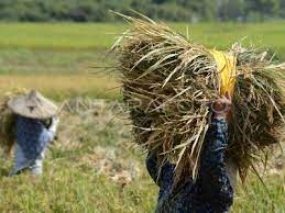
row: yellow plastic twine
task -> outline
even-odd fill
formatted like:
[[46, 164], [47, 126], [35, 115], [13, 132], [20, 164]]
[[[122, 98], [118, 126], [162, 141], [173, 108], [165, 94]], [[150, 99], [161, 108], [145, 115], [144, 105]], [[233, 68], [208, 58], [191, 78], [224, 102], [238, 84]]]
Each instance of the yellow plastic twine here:
[[219, 90], [220, 95], [225, 95], [227, 91], [228, 92], [229, 92], [232, 97], [233, 93], [233, 92], [236, 80], [236, 66], [237, 58], [233, 56], [228, 54], [228, 53], [215, 50], [210, 50], [210, 53], [214, 58], [216, 62], [218, 71], [220, 76], [220, 92]]

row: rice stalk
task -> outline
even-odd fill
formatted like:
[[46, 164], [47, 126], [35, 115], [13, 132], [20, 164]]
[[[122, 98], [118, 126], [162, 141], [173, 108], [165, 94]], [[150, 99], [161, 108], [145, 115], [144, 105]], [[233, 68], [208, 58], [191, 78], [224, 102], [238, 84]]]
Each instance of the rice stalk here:
[[[178, 181], [185, 172], [195, 178], [199, 169], [200, 156], [204, 141], [206, 132], [211, 119], [210, 104], [219, 97], [220, 86], [220, 77], [216, 62], [208, 49], [187, 39], [182, 35], [172, 30], [164, 24], [152, 21], [145, 17], [135, 18], [119, 14], [130, 23], [130, 29], [123, 34], [113, 46], [113, 50], [117, 53], [122, 84], [123, 100], [128, 105], [133, 126], [133, 133], [135, 142], [146, 149], [151, 150], [155, 149], [160, 151], [165, 160], [170, 160], [176, 162], [176, 178]], [[268, 147], [279, 142], [279, 134], [277, 130], [284, 124], [284, 114], [285, 110], [283, 90], [277, 82], [277, 76], [282, 76], [284, 69], [284, 64], [273, 64], [273, 56], [268, 56], [266, 51], [250, 47], [246, 49], [236, 43], [228, 50], [228, 54], [234, 54], [237, 58], [237, 71], [235, 87], [233, 97], [233, 105], [229, 117], [229, 141], [230, 145], [227, 151], [227, 157], [232, 158], [238, 166], [241, 176], [247, 173], [248, 168], [258, 162], [254, 156], [258, 156], [261, 161], [264, 157]]]

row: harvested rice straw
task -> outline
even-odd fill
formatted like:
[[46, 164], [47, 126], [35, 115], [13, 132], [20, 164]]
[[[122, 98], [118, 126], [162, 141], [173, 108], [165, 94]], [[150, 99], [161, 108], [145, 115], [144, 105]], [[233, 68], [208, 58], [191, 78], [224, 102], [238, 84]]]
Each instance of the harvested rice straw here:
[[[159, 24], [143, 16], [139, 19], [116, 13], [128, 21], [131, 25], [130, 29], [121, 36], [112, 48], [117, 53], [123, 86], [122, 90], [125, 103], [128, 105], [133, 126], [133, 131], [135, 142], [148, 150], [157, 150], [165, 160], [170, 160], [176, 162], [176, 180], [179, 180], [182, 174], [191, 174], [195, 179], [199, 166], [200, 154], [211, 117], [209, 106], [219, 96], [221, 85], [221, 78], [216, 59], [213, 55], [212, 51], [201, 45], [189, 41], [183, 36], [172, 30], [164, 24]], [[224, 56], [236, 58], [236, 67], [233, 86], [233, 105], [229, 118], [229, 135], [230, 145], [227, 151], [227, 157], [232, 158], [239, 168], [241, 177], [244, 177], [249, 167], [254, 168], [254, 164], [265, 158], [269, 146], [279, 142], [279, 133], [277, 129], [285, 122], [283, 117], [285, 110], [283, 91], [276, 82], [276, 75], [280, 76], [285, 69], [284, 64], [274, 65], [271, 57], [268, 57], [266, 52], [251, 48], [245, 49], [238, 45], [234, 45]]]
[[16, 117], [14, 113], [8, 108], [7, 104], [10, 99], [17, 95], [23, 94], [26, 90], [24, 89], [20, 89], [22, 90], [18, 90], [11, 92], [7, 93], [2, 99], [1, 103], [0, 104], [0, 145], [5, 155], [10, 156], [11, 154], [12, 149], [15, 142], [15, 121]]

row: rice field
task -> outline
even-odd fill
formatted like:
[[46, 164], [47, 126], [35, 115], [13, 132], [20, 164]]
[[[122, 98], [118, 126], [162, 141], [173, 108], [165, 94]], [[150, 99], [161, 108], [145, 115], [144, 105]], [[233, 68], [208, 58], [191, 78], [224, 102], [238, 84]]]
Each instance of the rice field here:
[[[92, 50], [105, 48], [109, 48], [115, 39], [117, 35], [123, 32], [127, 29], [128, 25], [119, 23], [117, 24], [83, 24], [59, 23], [35, 24], [28, 23], [22, 24], [16, 24], [0, 23], [0, 27], [1, 31], [0, 36], [0, 45], [1, 49], [6, 48], [42, 49], [55, 50], [87, 49]], [[181, 23], [169, 24], [175, 29], [186, 36], [188, 31], [189, 38], [206, 45], [219, 48], [224, 48], [238, 40], [247, 39], [249, 43], [253, 42], [255, 44], [275, 48], [273, 49], [281, 53], [285, 53], [285, 45], [284, 38], [285, 30], [284, 26], [285, 22], [279, 21], [281, 22], [275, 22], [256, 24], [244, 24], [224, 23], [226, 24], [215, 23], [193, 24]]]
[[[0, 76], [1, 93], [5, 93], [5, 91], [12, 91], [12, 90], [25, 88], [26, 89], [33, 88], [38, 90], [50, 97], [56, 100], [61, 101], [68, 98], [77, 97], [87, 97], [99, 99], [109, 99], [113, 100], [119, 97], [120, 91], [120, 86], [117, 80], [115, 75], [111, 75], [105, 76], [101, 74], [95, 77], [91, 74], [59, 74], [53, 75], [41, 74], [37, 76], [33, 75], [16, 75], [14, 74], [10, 75], [6, 74]], [[94, 78], [96, 78], [96, 83], [94, 83]]]
[[[24, 23], [20, 24], [12, 23], [0, 23], [0, 75], [12, 75], [18, 85], [31, 86], [31, 84], [27, 84], [25, 78], [21, 77], [23, 75], [35, 76], [37, 78], [43, 78], [48, 75], [52, 75], [54, 79], [59, 78], [66, 74], [84, 74], [86, 81], [90, 88], [87, 94], [93, 94], [93, 97], [102, 97], [100, 90], [94, 91], [94, 84], [102, 85], [102, 75], [110, 75], [110, 73], [98, 68], [106, 66], [110, 67], [114, 67], [114, 58], [108, 54], [108, 50], [118, 36], [126, 30], [128, 25], [119, 23], [117, 24], [84, 24], [58, 23], [38, 24]], [[174, 29], [176, 29], [190, 39], [196, 41], [214, 48], [226, 48], [233, 43], [244, 39], [247, 44], [252, 43], [274, 50], [280, 59], [285, 59], [285, 44], [284, 37], [285, 33], [284, 22], [273, 22], [275, 23], [252, 24], [234, 24], [230, 23], [224, 24], [212, 23], [198, 24], [200, 25], [183, 23], [171, 24]], [[72, 92], [66, 91], [68, 97], [81, 94], [81, 88], [83, 81], [82, 75], [78, 84], [73, 84]], [[54, 91], [52, 83], [43, 85], [43, 90], [51, 95]], [[61, 91], [69, 88], [66, 81], [57, 86], [57, 90]], [[108, 89], [105, 93], [108, 98], [114, 98], [113, 90], [109, 96]], [[0, 84], [0, 90], [6, 90], [6, 84]], [[91, 76], [93, 76], [93, 84], [88, 84]], [[107, 82], [113, 84], [113, 80]], [[92, 74], [89, 76], [85, 73]], [[36, 84], [36, 88], [40, 89]]]
[[[120, 98], [116, 71], [112, 72], [99, 68], [104, 66], [113, 67], [115, 63], [114, 58], [108, 54], [108, 49], [115, 40], [117, 34], [122, 33], [128, 26], [124, 24], [73, 24], [69, 23], [53, 24], [16, 24], [0, 23], [0, 95], [16, 88], [36, 88], [48, 96], [55, 99], [60, 103], [68, 99], [86, 99], [97, 102], [91, 106], [86, 107], [62, 114], [59, 129], [58, 141], [51, 145], [45, 163], [45, 172], [43, 177], [35, 179], [27, 174], [23, 174], [14, 178], [6, 177], [12, 165], [12, 159], [0, 158], [0, 212], [15, 213], [25, 213], [42, 212], [49, 213], [58, 212], [79, 213], [77, 212], [94, 213], [108, 212], [113, 213], [138, 213], [153, 212], [156, 201], [158, 189], [147, 174], [144, 165], [144, 151], [132, 146], [129, 131], [128, 120], [118, 110], [117, 102]], [[273, 23], [251, 24], [247, 25], [230, 23], [224, 24], [210, 23], [190, 25], [184, 23], [170, 24], [176, 29], [185, 35], [189, 34], [189, 38], [211, 47], [225, 48], [232, 43], [246, 37], [246, 43], [253, 43], [259, 46], [264, 46], [276, 51], [278, 58], [285, 59], [285, 22], [275, 22]], [[232, 213], [285, 213], [285, 159], [276, 151], [277, 160], [273, 162], [269, 171], [263, 175], [267, 191], [256, 177], [251, 174], [244, 187], [239, 183], [236, 191], [235, 202]], [[70, 107], [74, 107], [71, 101]]]

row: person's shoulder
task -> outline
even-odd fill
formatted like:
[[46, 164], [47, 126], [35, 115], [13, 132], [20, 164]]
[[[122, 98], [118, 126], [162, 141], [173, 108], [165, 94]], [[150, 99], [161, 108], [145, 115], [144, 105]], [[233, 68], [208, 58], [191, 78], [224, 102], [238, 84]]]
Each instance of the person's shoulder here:
[[29, 129], [29, 128], [33, 128], [38, 129], [42, 128], [43, 126], [40, 120], [38, 119], [29, 118], [21, 116], [18, 116], [17, 121], [18, 125], [21, 126], [22, 126]]

